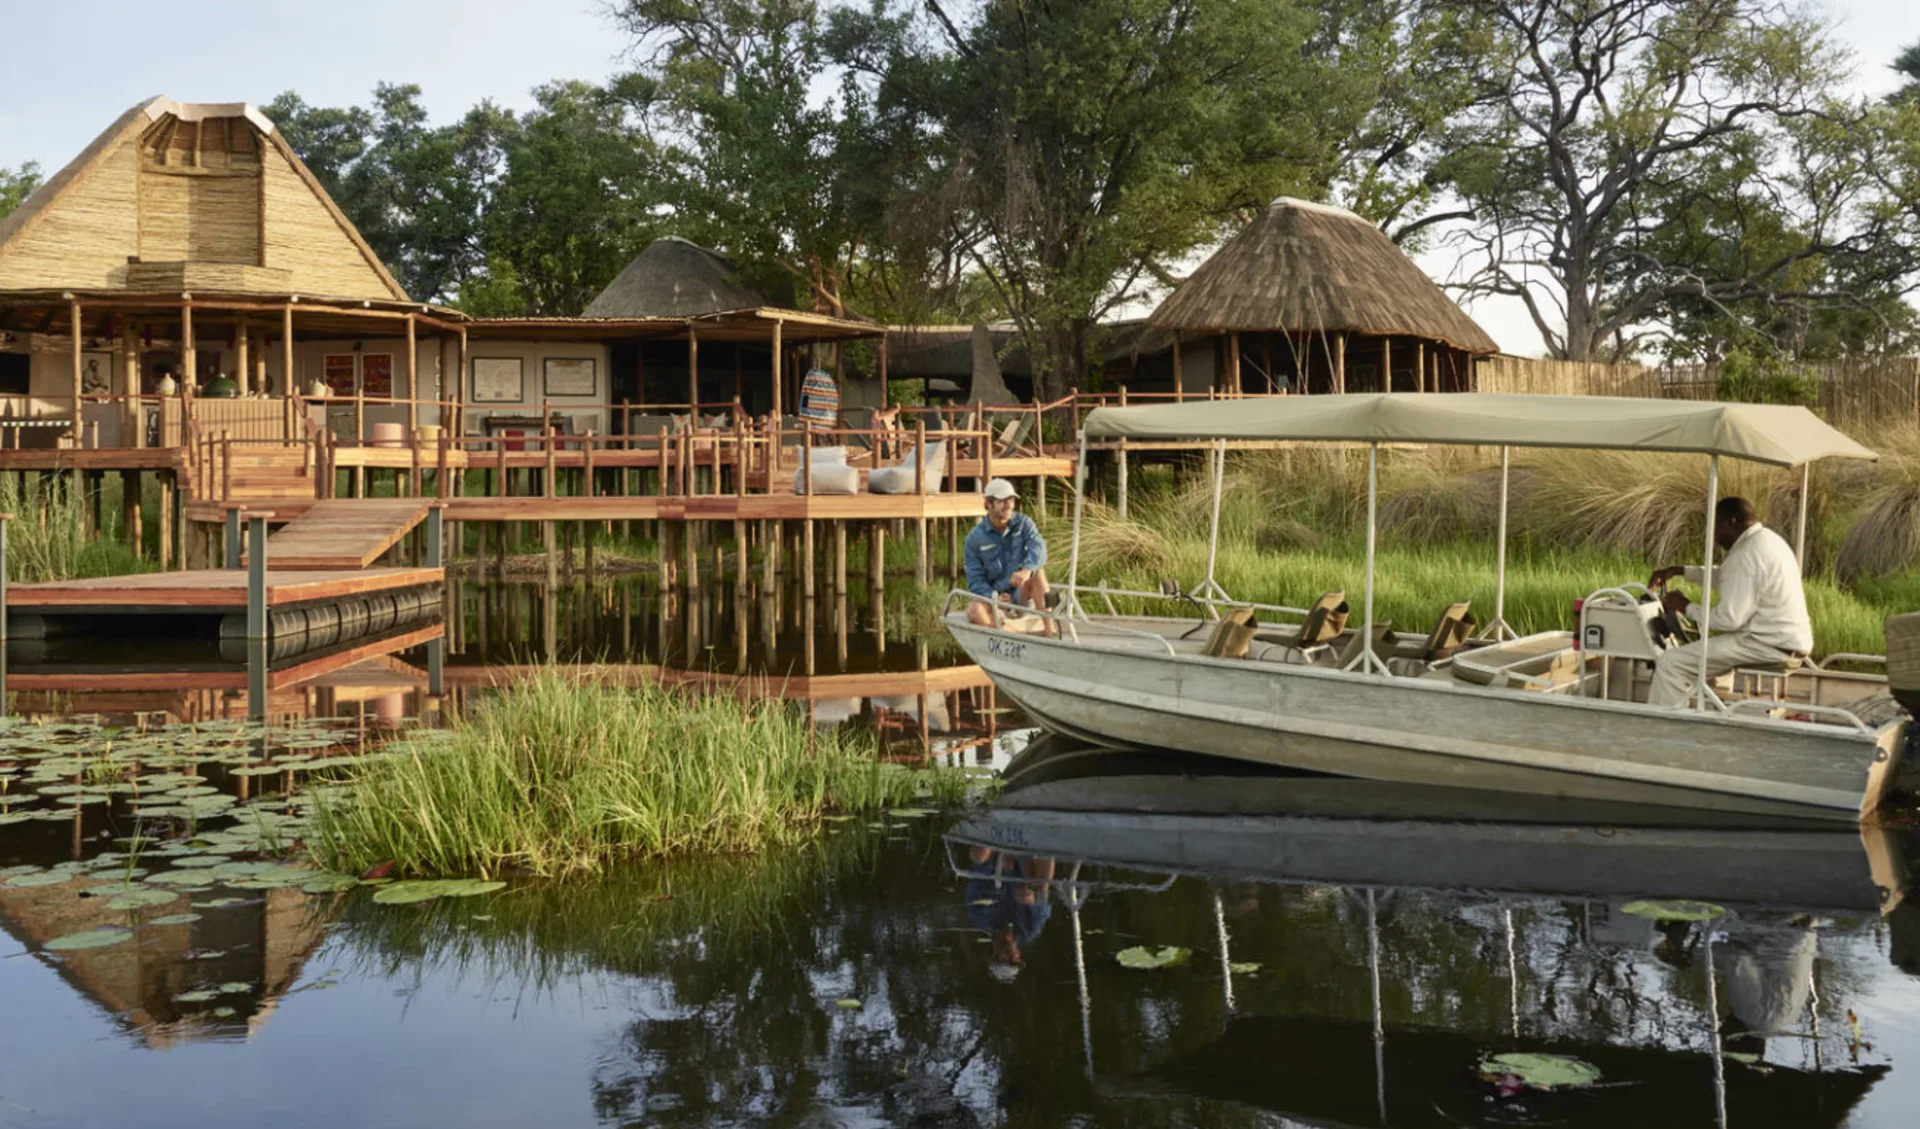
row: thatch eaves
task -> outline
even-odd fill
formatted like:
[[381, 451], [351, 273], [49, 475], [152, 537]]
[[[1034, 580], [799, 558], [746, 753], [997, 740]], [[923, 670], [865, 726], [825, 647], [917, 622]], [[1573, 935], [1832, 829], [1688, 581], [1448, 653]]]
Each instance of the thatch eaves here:
[[690, 317], [787, 305], [752, 287], [739, 277], [731, 261], [717, 253], [681, 238], [669, 236], [656, 240], [635, 257], [583, 311], [585, 318]]
[[1498, 352], [1497, 344], [1383, 232], [1356, 214], [1340, 208], [1282, 197], [1205, 261], [1147, 318], [1150, 326], [1194, 332], [1335, 332], [1423, 337], [1478, 355]]

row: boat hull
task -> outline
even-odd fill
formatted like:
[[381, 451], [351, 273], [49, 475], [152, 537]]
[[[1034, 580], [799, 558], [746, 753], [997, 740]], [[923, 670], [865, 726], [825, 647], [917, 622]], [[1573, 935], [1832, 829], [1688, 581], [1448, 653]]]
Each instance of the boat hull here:
[[1111, 648], [988, 629], [950, 614], [948, 628], [1003, 692], [1048, 729], [1115, 749], [1160, 748], [1334, 774], [1421, 784], [1759, 814], [1856, 820], [1875, 806], [1890, 784], [1905, 736], [1896, 725], [1875, 733], [1678, 711], [1653, 711], [1632, 704], [1483, 688], [1451, 681], [1360, 676], [1322, 668], [1168, 654], [1134, 642]]

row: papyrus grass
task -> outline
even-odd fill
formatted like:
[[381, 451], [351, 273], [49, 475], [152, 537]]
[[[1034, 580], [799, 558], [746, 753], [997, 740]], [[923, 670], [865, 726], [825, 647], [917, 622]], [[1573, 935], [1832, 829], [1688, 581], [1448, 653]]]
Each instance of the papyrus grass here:
[[594, 870], [614, 860], [753, 851], [811, 836], [828, 812], [870, 810], [909, 803], [919, 794], [942, 802], [956, 796], [959, 772], [915, 772], [879, 761], [872, 738], [835, 730], [812, 730], [787, 703], [695, 694], [665, 688], [611, 689], [548, 671], [495, 697], [441, 735], [425, 732], [403, 740], [354, 779], [319, 791], [312, 848], [323, 865], [350, 874], [390, 860], [401, 874], [431, 877], [525, 872], [545, 875]]

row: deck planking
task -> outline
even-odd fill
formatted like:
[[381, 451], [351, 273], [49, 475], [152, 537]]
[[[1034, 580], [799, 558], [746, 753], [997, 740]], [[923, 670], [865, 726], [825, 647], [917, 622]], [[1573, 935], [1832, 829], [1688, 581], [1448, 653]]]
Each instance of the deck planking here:
[[[244, 613], [247, 606], [247, 572], [238, 568], [139, 574], [8, 586], [7, 610], [80, 614], [195, 613]], [[437, 568], [384, 568], [350, 572], [308, 569], [274, 569], [269, 562], [266, 597], [269, 608], [442, 583], [445, 570]]]
[[269, 568], [316, 569], [365, 569], [423, 520], [432, 506], [432, 500], [418, 497], [393, 499], [334, 499], [318, 501], [304, 507], [296, 517], [267, 538], [267, 559]]

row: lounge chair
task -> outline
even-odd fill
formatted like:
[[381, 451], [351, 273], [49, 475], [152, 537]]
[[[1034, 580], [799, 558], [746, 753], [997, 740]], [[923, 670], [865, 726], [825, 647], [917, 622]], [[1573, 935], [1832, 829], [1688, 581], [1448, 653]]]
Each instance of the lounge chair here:
[[[868, 491], [879, 494], [906, 494], [915, 492], [917, 451], [911, 449], [902, 463], [896, 466], [876, 468], [868, 474]], [[927, 459], [925, 474], [926, 493], [939, 493], [946, 468], [948, 444], [944, 441], [926, 443]]]

